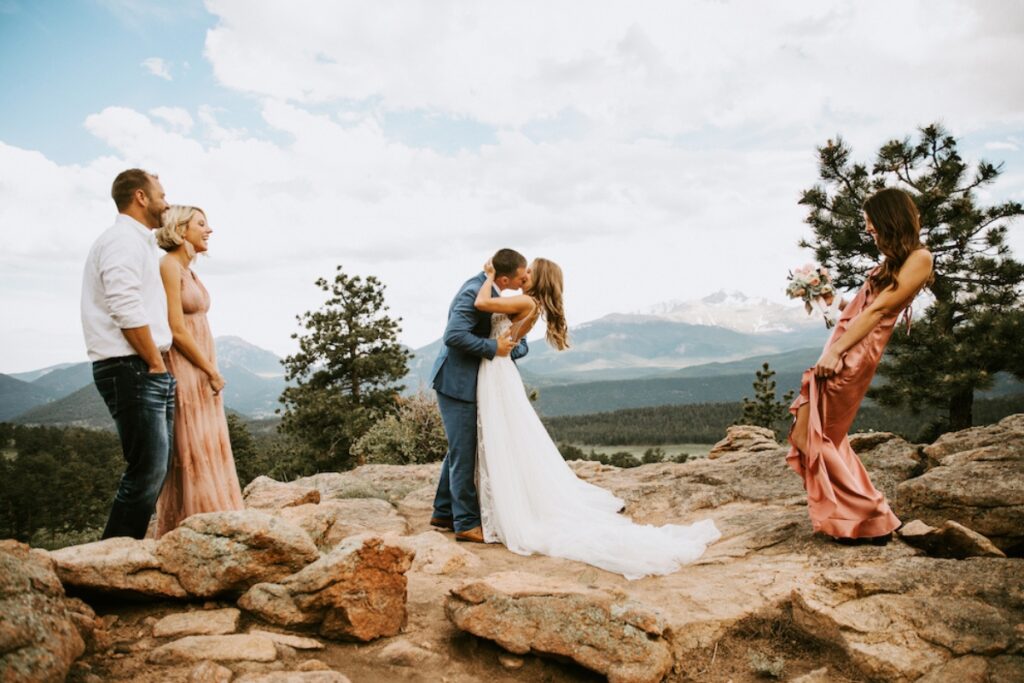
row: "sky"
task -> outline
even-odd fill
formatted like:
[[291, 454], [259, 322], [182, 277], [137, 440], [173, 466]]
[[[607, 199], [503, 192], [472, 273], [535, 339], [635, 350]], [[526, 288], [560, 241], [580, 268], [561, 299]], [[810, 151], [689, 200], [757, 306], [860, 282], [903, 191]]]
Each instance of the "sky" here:
[[[294, 350], [295, 317], [325, 300], [313, 282], [341, 265], [349, 273], [382, 279], [391, 314], [402, 318], [402, 341], [415, 349], [440, 337], [451, 297], [496, 249], [507, 246], [560, 263], [566, 275], [566, 308], [571, 325], [673, 299], [692, 300], [723, 289], [784, 302], [785, 272], [812, 256], [796, 244], [810, 233], [797, 199], [817, 178], [815, 147], [840, 134], [869, 164], [880, 145], [938, 121], [959, 138], [964, 158], [1005, 163], [1003, 176], [981, 199], [1024, 201], [1024, 92], [1017, 74], [1024, 57], [1024, 3], [954, 0], [869, 2], [674, 0], [658, 2], [561, 2], [176, 0], [0, 0], [0, 373], [86, 359], [78, 313], [82, 266], [92, 240], [114, 221], [109, 183], [124, 168], [141, 167], [159, 174], [170, 202], [201, 206], [214, 230], [208, 255], [194, 264], [214, 298], [209, 320], [216, 335], [237, 335], [283, 356]], [[1010, 246], [1024, 256], [1024, 223], [1012, 224]]]

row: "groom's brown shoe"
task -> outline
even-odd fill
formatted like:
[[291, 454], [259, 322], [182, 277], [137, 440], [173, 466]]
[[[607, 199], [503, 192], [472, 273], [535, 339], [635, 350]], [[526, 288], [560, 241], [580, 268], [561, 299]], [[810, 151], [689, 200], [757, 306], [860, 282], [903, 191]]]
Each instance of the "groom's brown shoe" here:
[[431, 517], [429, 524], [432, 526], [449, 530], [454, 530], [453, 518], [445, 517]]
[[482, 532], [482, 528], [478, 526], [469, 530], [461, 531], [455, 533], [456, 541], [462, 542], [486, 543]]

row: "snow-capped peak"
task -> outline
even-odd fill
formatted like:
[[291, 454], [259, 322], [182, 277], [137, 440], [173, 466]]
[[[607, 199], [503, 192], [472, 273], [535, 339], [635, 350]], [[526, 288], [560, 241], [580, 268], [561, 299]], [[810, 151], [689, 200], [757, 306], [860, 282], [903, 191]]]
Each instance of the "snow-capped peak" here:
[[702, 298], [693, 300], [673, 300], [656, 304], [637, 313], [674, 321], [692, 324], [722, 327], [745, 333], [788, 332], [819, 323], [816, 319], [808, 316], [802, 305], [796, 302], [788, 305], [770, 301], [765, 298], [752, 298], [739, 291], [720, 290]]

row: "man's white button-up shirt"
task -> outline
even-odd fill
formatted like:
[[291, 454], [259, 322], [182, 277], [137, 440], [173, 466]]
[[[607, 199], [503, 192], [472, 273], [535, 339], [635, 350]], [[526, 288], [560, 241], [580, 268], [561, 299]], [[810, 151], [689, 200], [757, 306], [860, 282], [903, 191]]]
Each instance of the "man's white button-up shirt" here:
[[153, 231], [125, 214], [118, 214], [114, 225], [101, 234], [90, 250], [84, 270], [81, 303], [81, 318], [88, 355], [92, 361], [137, 354], [120, 330], [149, 326], [154, 342], [162, 352], [170, 347], [172, 339], [168, 321], [166, 298], [159, 271], [159, 252]]

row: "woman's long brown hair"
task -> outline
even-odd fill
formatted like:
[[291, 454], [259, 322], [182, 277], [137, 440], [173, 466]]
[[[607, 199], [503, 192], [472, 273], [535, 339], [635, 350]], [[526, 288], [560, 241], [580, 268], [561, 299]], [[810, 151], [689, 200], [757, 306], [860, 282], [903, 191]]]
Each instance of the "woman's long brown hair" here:
[[911, 252], [924, 247], [920, 240], [920, 217], [917, 207], [909, 194], [897, 188], [886, 188], [876, 192], [865, 201], [862, 208], [876, 231], [878, 248], [885, 258], [881, 265], [870, 276], [872, 287], [877, 291], [898, 287], [897, 274]]
[[569, 347], [568, 338], [568, 331], [563, 304], [563, 274], [561, 268], [555, 263], [546, 259], [538, 258], [533, 261], [531, 268], [531, 282], [529, 295], [537, 301], [541, 312], [547, 323], [546, 339], [555, 348], [560, 351]]

